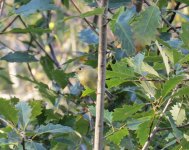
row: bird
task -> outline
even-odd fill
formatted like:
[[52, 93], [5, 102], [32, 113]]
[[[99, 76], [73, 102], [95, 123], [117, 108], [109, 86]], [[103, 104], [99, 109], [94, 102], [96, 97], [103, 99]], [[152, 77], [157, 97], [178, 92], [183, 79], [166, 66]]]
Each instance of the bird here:
[[[79, 66], [75, 69], [74, 73], [75, 72], [77, 76], [79, 81], [81, 82], [79, 83], [85, 87], [83, 88], [89, 88], [95, 90], [97, 89], [97, 81], [98, 77], [97, 70], [94, 68], [90, 66], [86, 65], [83, 65], [83, 64]], [[108, 99], [111, 100], [113, 97], [113, 95], [106, 89], [105, 88], [105, 92], [106, 94]]]

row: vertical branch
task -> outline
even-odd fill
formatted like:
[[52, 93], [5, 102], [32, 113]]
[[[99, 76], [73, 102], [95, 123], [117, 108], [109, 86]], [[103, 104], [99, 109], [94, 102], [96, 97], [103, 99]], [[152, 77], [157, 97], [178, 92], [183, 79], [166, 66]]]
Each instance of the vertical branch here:
[[108, 2], [108, 0], [101, 0], [99, 3], [100, 7], [104, 7], [106, 8], [104, 12], [104, 14], [100, 15], [99, 20], [99, 39], [98, 58], [98, 76], [97, 91], [97, 95], [96, 110], [96, 114], [95, 129], [94, 146], [94, 150], [102, 150], [103, 148], [103, 128], [104, 110], [104, 100], [105, 86], [105, 82], [106, 64], [106, 59], [107, 41], [107, 12], [108, 6], [107, 8]]

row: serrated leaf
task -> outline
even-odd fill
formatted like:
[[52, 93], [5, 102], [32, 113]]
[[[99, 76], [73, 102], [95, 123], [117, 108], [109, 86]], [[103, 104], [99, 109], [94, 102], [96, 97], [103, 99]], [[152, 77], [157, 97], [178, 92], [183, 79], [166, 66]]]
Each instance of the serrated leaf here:
[[133, 34], [131, 30], [131, 28], [129, 24], [130, 19], [133, 17], [136, 12], [135, 8], [134, 7], [130, 9], [127, 9], [126, 11], [121, 14], [120, 15], [117, 20], [115, 26], [115, 34], [119, 39], [121, 41], [122, 49], [125, 50], [126, 54], [129, 56], [131, 56], [135, 54], [135, 47], [133, 38]]
[[10, 101], [2, 98], [0, 98], [0, 115], [2, 115], [6, 118], [5, 119], [15, 124], [17, 124], [18, 120], [18, 111], [16, 109], [13, 105], [11, 105]]
[[25, 130], [30, 121], [30, 118], [32, 114], [30, 113], [32, 113], [32, 109], [31, 108], [27, 102], [19, 102], [16, 106], [16, 107], [19, 112], [18, 114], [19, 118], [19, 125]]
[[124, 128], [122, 129], [121, 129], [115, 132], [111, 135], [107, 137], [107, 141], [108, 140], [116, 144], [116, 145], [120, 145], [121, 140], [130, 133], [129, 132], [127, 129], [128, 128]]
[[96, 90], [91, 89], [86, 87], [84, 91], [82, 93], [81, 97], [89, 96], [90, 95], [96, 92], [94, 91]]
[[183, 76], [176, 76], [170, 79], [164, 83], [163, 88], [161, 94], [162, 97], [164, 97], [168, 95], [176, 86], [176, 85], [180, 83], [184, 78]]
[[139, 140], [140, 145], [142, 145], [142, 147], [147, 140], [150, 133], [150, 131], [151, 121], [147, 121], [145, 122], [140, 125], [139, 126], [137, 132], [136, 130], [137, 136], [137, 137]]
[[62, 70], [61, 70], [55, 69], [57, 70], [52, 70], [51, 75], [53, 80], [57, 81], [55, 82], [58, 83], [63, 89], [68, 83], [68, 79], [69, 79], [71, 74], [68, 74], [66, 73]]
[[57, 8], [54, 4], [53, 5], [51, 0], [31, 0], [31, 1], [24, 5], [23, 5], [16, 10], [15, 11], [16, 14], [21, 15], [27, 16], [36, 12], [39, 11], [53, 10]]
[[118, 78], [123, 79], [124, 77], [124, 79], [128, 78], [132, 78], [134, 75], [134, 71], [131, 67], [130, 69], [127, 65], [129, 65], [123, 61], [121, 61], [114, 64], [111, 64], [112, 71], [107, 70], [106, 78], [108, 79], [109, 78]]
[[139, 104], [135, 104], [133, 105], [125, 105], [121, 108], [116, 108], [113, 113], [113, 121], [123, 121], [130, 117], [135, 113], [141, 109], [144, 105], [145, 104], [141, 104], [137, 105]]
[[186, 117], [186, 113], [184, 108], [182, 108], [182, 104], [180, 103], [178, 103], [174, 105], [170, 111], [173, 118], [177, 126], [178, 126], [182, 125], [187, 118]]
[[36, 135], [39, 135], [47, 133], [55, 133], [53, 134], [60, 133], [71, 133], [75, 131], [70, 127], [66, 126], [65, 126], [58, 124], [54, 124], [50, 123], [46, 125], [42, 125], [36, 129], [35, 129], [34, 133], [35, 131]]
[[163, 50], [161, 46], [159, 45], [157, 41], [155, 42], [158, 48], [163, 59], [163, 60], [166, 70], [168, 76], [170, 72], [170, 68], [168, 56], [166, 54]]
[[159, 8], [155, 6], [150, 6], [144, 11], [140, 14], [136, 21], [132, 24], [133, 28], [134, 36], [137, 42], [141, 44], [139, 45], [146, 45], [152, 43], [150, 42], [156, 39], [157, 32], [158, 34], [157, 29], [160, 25], [160, 22], [161, 20]]
[[27, 52], [24, 52], [18, 51], [13, 53], [11, 52], [9, 53], [3, 57], [0, 58], [0, 60], [4, 60], [8, 62], [16, 62], [20, 63], [25, 62], [29, 63], [30, 62], [34, 62], [39, 61], [33, 56], [35, 55], [32, 55]]
[[153, 98], [155, 97], [156, 92], [156, 88], [153, 82], [147, 81], [140, 81], [141, 84], [140, 85], [145, 91], [145, 93], [148, 97]]
[[188, 90], [189, 92], [189, 87], [183, 87], [181, 88], [177, 91], [176, 92], [173, 96], [173, 97], [178, 96], [189, 95], [189, 94]]
[[51, 59], [50, 61], [50, 58], [46, 56], [45, 57], [41, 57], [40, 62], [43, 68], [43, 69], [45, 72], [48, 78], [52, 80], [52, 72], [54, 69], [54, 65], [52, 61]]
[[42, 101], [33, 101], [31, 102], [30, 103], [30, 104], [32, 108], [32, 114], [31, 112], [32, 116], [31, 114], [31, 120], [37, 119], [35, 118], [42, 113], [41, 102]]
[[189, 39], [188, 34], [189, 36], [189, 23], [188, 22], [186, 23], [182, 23], [182, 31], [181, 38], [185, 45], [186, 46], [189, 48]]

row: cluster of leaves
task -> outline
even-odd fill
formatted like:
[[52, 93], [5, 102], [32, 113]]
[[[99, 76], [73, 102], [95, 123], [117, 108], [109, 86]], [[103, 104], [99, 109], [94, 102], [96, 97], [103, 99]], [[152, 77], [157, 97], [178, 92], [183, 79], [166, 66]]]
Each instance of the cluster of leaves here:
[[[160, 0], [156, 3], [150, 2], [151, 7], [143, 3], [143, 10], [137, 13], [135, 7], [129, 7], [132, 0], [109, 0], [110, 20], [108, 23], [112, 32], [116, 37], [116, 41], [107, 44], [112, 55], [108, 59], [106, 78], [106, 84], [109, 89], [115, 96], [113, 100], [106, 103], [104, 118], [104, 132], [105, 146], [114, 149], [136, 149], [141, 148], [148, 140], [148, 138], [154, 127], [158, 124], [154, 137], [151, 141], [150, 149], [188, 149], [189, 134], [186, 128], [188, 127], [188, 94], [189, 89], [188, 84], [189, 40], [189, 17], [178, 10], [168, 10], [172, 12], [163, 11], [167, 8], [168, 1]], [[61, 91], [69, 84], [69, 78], [74, 76], [72, 73], [66, 73], [64, 69], [57, 69], [60, 67], [52, 56], [42, 49], [46, 56], [40, 57], [40, 60], [36, 59], [35, 54], [30, 51], [15, 51], [1, 57], [0, 61], [23, 63], [36, 63], [41, 65], [48, 78], [54, 83], [56, 88], [50, 88], [46, 83], [24, 76], [17, 75], [18, 78], [31, 83], [36, 87], [41, 95], [41, 100], [33, 100], [24, 102], [16, 98], [8, 99], [0, 98], [0, 120], [1, 124], [0, 133], [0, 145], [2, 149], [17, 149], [21, 148], [26, 149], [75, 149], [79, 148], [84, 149], [92, 149], [93, 143], [94, 130], [95, 104], [88, 102], [88, 99], [83, 97], [95, 92], [87, 89], [83, 92], [82, 97], [78, 96], [80, 92], [78, 84], [69, 86], [70, 93], [65, 93]], [[16, 4], [20, 5], [18, 9], [14, 10], [14, 14], [19, 16], [20, 20], [23, 22], [22, 16], [30, 17], [30, 15], [44, 11], [54, 10], [58, 12], [60, 8], [56, 6], [49, 0], [33, 0], [29, 1], [21, 0], [16, 0]], [[45, 29], [38, 19], [38, 24], [27, 26], [24, 28], [15, 28], [11, 30], [2, 32], [1, 34], [15, 34], [20, 33], [24, 34], [29, 33], [32, 39], [41, 39], [43, 34], [48, 34], [52, 31], [49, 29]], [[79, 39], [91, 48], [98, 48], [98, 35], [94, 32], [94, 28], [90, 28], [83, 29], [79, 34]], [[70, 16], [64, 19], [65, 22], [76, 17], [83, 19], [104, 13], [104, 8], [98, 8], [96, 3], [91, 0], [86, 0], [82, 3], [86, 3], [94, 10], [77, 15]], [[97, 61], [90, 59], [95, 54], [94, 50], [85, 55], [67, 61], [64, 66], [69, 65], [83, 57], [89, 58], [86, 63], [95, 66]], [[169, 17], [176, 13], [186, 20], [180, 21], [181, 27], [177, 30], [169, 21]], [[62, 0], [66, 10], [73, 6], [69, 0]], [[41, 48], [38, 42], [34, 41], [36, 46], [32, 46], [31, 42], [23, 41], [29, 44], [34, 50], [37, 46]], [[188, 0], [176, 0], [183, 5], [189, 5]]]

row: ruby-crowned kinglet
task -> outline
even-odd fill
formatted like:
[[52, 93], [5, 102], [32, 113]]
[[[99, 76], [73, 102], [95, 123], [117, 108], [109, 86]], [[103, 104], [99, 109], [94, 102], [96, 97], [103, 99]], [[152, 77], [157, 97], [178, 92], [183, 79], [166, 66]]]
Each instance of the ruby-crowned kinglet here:
[[[96, 90], [97, 88], [97, 76], [98, 78], [97, 70], [91, 67], [92, 66], [84, 65], [80, 65], [80, 66], [76, 68], [75, 73], [76, 73], [78, 78], [80, 82], [84, 87], [88, 87], [88, 88]], [[106, 89], [105, 88], [105, 92], [109, 100], [111, 100], [113, 97], [113, 95]]]

